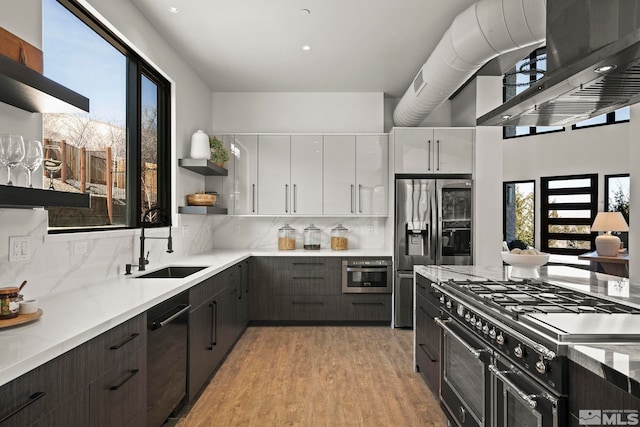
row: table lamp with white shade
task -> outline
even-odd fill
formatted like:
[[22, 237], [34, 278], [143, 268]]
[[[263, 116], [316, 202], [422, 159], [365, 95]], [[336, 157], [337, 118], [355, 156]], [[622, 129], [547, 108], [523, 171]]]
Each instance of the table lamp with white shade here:
[[617, 236], [611, 235], [611, 231], [620, 232], [629, 231], [628, 225], [621, 212], [598, 212], [591, 229], [592, 232], [597, 232], [601, 231], [606, 233], [597, 236], [595, 240], [596, 250], [599, 256], [617, 256], [620, 246], [620, 240]]

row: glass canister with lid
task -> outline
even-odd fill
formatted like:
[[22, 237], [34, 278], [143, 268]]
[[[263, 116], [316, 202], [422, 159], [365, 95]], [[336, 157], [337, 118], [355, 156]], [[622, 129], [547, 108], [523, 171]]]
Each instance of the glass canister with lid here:
[[294, 228], [292, 228], [289, 224], [285, 224], [283, 227], [278, 230], [278, 250], [294, 250], [296, 242], [296, 235], [295, 237], [296, 232]]
[[350, 231], [339, 223], [336, 227], [331, 230], [331, 250], [348, 250], [348, 231]]
[[304, 249], [311, 250], [320, 250], [321, 230], [314, 226], [314, 224], [310, 224], [307, 228], [304, 229]]

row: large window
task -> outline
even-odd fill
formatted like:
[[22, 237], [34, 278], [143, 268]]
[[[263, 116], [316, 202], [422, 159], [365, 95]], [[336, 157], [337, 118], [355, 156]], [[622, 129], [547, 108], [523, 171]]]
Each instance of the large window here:
[[[547, 62], [545, 48], [538, 48], [527, 57], [520, 61], [510, 70], [504, 75], [503, 84], [503, 101], [507, 101], [527, 89], [534, 83], [545, 75]], [[564, 127], [558, 126], [540, 126], [536, 127], [520, 126], [505, 126], [503, 129], [503, 136], [505, 139], [551, 132], [564, 131]]]
[[503, 204], [504, 208], [503, 225], [504, 240], [509, 243], [513, 241], [518, 240], [529, 246], [535, 246], [535, 181], [504, 182], [503, 186]]
[[44, 114], [45, 157], [59, 156], [63, 165], [45, 172], [44, 186], [67, 191], [88, 192], [92, 195], [90, 209], [49, 208], [49, 231], [64, 231], [132, 227], [138, 227], [144, 212], [152, 208], [160, 208], [168, 214], [154, 216], [160, 225], [169, 225], [170, 190], [169, 135], [169, 82], [101, 24], [72, 0], [43, 0], [44, 72], [46, 76], [90, 98], [90, 112], [74, 114]]
[[597, 199], [598, 177], [597, 173], [596, 174], [582, 175], [547, 177], [541, 177], [541, 209], [542, 213], [541, 230], [541, 249], [546, 252], [567, 255], [577, 255], [593, 250], [595, 237], [591, 233], [591, 225], [597, 213]]
[[[606, 197], [605, 202], [605, 211], [617, 211], [621, 212], [628, 224], [629, 223], [630, 195], [630, 174], [617, 174], [615, 175], [605, 175], [605, 193]], [[628, 232], [623, 232], [617, 233], [613, 232], [619, 235], [624, 247], [628, 247]]]

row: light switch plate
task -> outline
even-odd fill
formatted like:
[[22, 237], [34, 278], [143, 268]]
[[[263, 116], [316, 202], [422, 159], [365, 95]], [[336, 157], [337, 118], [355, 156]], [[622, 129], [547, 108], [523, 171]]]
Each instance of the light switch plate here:
[[9, 237], [9, 262], [26, 261], [30, 259], [30, 242], [28, 236], [15, 236], [13, 237]]

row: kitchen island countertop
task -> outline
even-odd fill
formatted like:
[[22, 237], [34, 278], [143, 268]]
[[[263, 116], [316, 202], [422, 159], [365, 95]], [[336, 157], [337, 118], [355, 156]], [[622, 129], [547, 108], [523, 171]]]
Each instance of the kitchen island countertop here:
[[168, 265], [208, 267], [183, 279], [146, 279], [136, 278], [140, 273], [136, 272], [130, 276], [119, 276], [96, 282], [88, 281], [86, 285], [38, 299], [38, 305], [43, 311], [42, 317], [36, 322], [0, 330], [0, 386], [90, 340], [116, 326], [142, 313], [159, 303], [192, 287], [206, 279], [251, 256], [312, 256], [361, 257], [391, 257], [392, 249], [355, 249], [342, 251], [322, 250], [294, 250], [290, 251], [242, 249], [217, 249], [204, 253], [176, 258], [163, 265], [149, 265], [145, 274]]
[[[568, 344], [567, 357], [571, 360], [634, 396], [640, 398], [640, 342], [634, 343], [618, 343]], [[617, 300], [640, 308], [640, 285], [631, 284], [628, 279], [562, 265], [547, 265], [540, 268], [540, 279], [555, 284]], [[511, 266], [449, 266], [414, 266], [415, 272], [436, 281], [457, 280], [510, 280]]]

